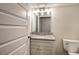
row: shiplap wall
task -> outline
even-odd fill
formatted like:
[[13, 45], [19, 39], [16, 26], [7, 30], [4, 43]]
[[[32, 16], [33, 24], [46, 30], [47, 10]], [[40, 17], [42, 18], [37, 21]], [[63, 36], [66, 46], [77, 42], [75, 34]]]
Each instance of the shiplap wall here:
[[29, 40], [27, 36], [28, 36], [28, 23], [27, 25], [28, 21], [26, 17], [26, 4], [20, 3], [22, 4], [12, 3], [0, 3], [0, 55], [22, 55], [29, 54]]

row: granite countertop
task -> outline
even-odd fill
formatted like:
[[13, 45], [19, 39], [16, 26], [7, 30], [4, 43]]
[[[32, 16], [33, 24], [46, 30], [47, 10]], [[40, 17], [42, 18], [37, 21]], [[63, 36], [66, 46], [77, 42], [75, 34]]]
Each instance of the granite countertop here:
[[52, 35], [45, 35], [35, 34], [31, 34], [31, 38], [34, 39], [42, 39], [46, 40], [44, 39], [51, 40], [56, 40], [54, 36]]

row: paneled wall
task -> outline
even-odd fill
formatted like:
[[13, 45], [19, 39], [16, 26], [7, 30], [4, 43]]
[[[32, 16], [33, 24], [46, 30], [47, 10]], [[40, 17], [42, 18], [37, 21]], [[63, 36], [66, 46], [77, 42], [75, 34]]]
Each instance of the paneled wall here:
[[22, 4], [12, 3], [0, 3], [0, 55], [9, 55], [7, 54], [12, 55], [22, 55], [29, 54], [29, 40], [27, 36], [28, 36], [28, 20], [26, 16], [26, 4], [20, 3]]

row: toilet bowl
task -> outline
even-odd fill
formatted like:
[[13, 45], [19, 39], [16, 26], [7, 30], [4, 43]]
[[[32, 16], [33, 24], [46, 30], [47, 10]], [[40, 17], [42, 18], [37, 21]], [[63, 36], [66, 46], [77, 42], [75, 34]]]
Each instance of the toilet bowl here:
[[75, 40], [67, 39], [63, 39], [63, 45], [64, 49], [68, 52], [69, 55], [79, 55], [79, 40]]

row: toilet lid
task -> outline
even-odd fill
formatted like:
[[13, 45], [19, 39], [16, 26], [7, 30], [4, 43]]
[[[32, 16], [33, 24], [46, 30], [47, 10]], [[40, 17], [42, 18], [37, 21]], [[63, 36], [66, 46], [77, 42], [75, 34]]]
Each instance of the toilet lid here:
[[68, 52], [69, 55], [79, 55], [79, 53], [74, 53]]

